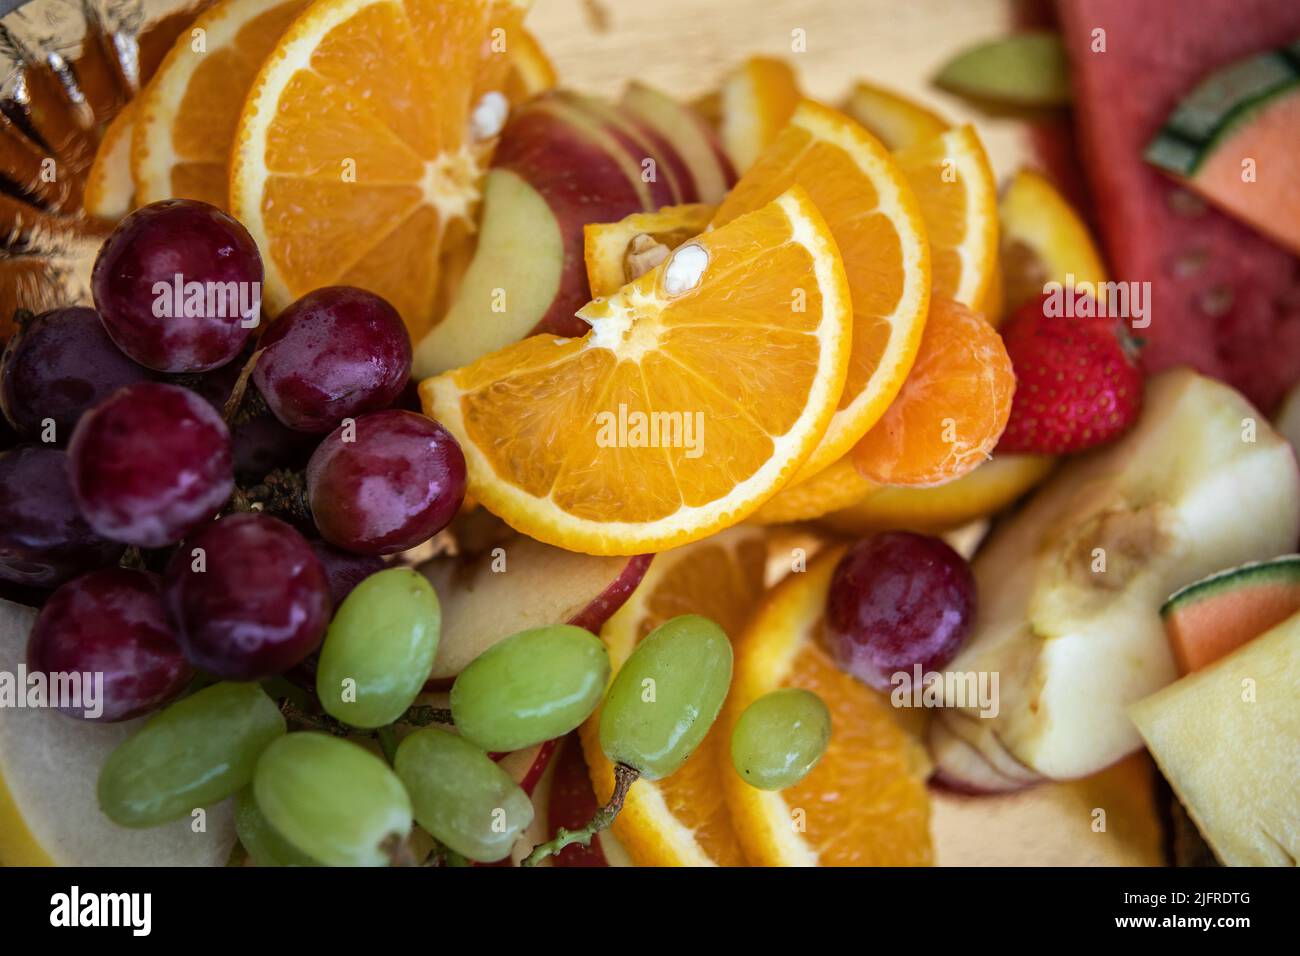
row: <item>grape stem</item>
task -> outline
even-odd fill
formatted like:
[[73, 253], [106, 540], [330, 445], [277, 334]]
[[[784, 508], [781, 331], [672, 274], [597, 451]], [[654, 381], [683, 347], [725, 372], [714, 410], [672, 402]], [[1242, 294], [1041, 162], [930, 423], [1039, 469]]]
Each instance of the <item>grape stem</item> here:
[[262, 353], [260, 349], [252, 354], [241, 370], [223, 409], [222, 419], [229, 425], [241, 424], [267, 411], [266, 404], [256, 389], [249, 390], [248, 385], [255, 367]]
[[561, 826], [553, 839], [535, 847], [521, 865], [533, 868], [544, 859], [561, 851], [568, 846], [575, 844], [588, 846], [597, 833], [611, 826], [622, 808], [629, 790], [640, 775], [639, 771], [627, 764], [617, 763], [614, 769], [614, 789], [609, 801], [600, 808], [585, 827], [571, 831]]
[[247, 488], [236, 487], [227, 508], [232, 512], [245, 512], [258, 510], [304, 523], [310, 520], [311, 514], [307, 493], [305, 474], [285, 469], [275, 469], [259, 483]]

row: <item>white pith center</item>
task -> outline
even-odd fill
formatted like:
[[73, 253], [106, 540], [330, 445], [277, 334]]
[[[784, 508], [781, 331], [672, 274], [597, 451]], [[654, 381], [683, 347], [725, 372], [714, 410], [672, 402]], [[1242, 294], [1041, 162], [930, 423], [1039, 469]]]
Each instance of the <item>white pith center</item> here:
[[463, 146], [454, 153], [443, 153], [434, 159], [426, 162], [420, 187], [425, 203], [435, 209], [443, 223], [456, 219], [468, 219], [480, 198], [480, 170], [473, 154], [467, 146]]

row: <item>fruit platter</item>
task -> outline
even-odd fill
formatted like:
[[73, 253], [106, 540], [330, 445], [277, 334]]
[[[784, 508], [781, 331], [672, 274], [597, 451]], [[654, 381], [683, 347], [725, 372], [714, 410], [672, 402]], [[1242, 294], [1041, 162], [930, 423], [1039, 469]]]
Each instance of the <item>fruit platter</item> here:
[[1300, 10], [1292, 0], [635, 2], [618, 0], [35, 0], [0, 6], [0, 865], [8, 867], [1293, 867], [1300, 854]]

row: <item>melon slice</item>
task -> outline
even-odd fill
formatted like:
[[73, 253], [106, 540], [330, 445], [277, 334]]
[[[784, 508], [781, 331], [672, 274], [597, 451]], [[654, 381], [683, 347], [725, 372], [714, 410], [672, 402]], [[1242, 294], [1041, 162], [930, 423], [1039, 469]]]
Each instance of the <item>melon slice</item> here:
[[1149, 162], [1171, 174], [1213, 204], [1269, 236], [1292, 251], [1300, 254], [1300, 181], [1294, 174], [1294, 157], [1300, 149], [1300, 40], [1288, 47], [1240, 60], [1211, 74], [1180, 102], [1144, 154]]
[[1291, 554], [1267, 561], [1249, 563], [1219, 572], [1176, 591], [1162, 607], [1160, 612], [1175, 660], [1181, 675], [1200, 670], [1300, 611], [1300, 555]]
[[[110, 724], [72, 719], [54, 710], [0, 706], [0, 866], [218, 866], [226, 864], [235, 840], [233, 805], [230, 799], [207, 809], [202, 829], [188, 817], [153, 829], [125, 829], [111, 822], [99, 811], [96, 786], [99, 772], [110, 752], [148, 718]], [[26, 657], [27, 639], [37, 611], [0, 600], [0, 671], [15, 676]]]
[[1130, 716], [1170, 785], [1220, 860], [1227, 865], [1295, 866], [1300, 855], [1300, 710], [1296, 703], [1296, 688], [1300, 686], [1300, 615], [1296, 615], [1208, 667], [1183, 678], [1131, 706]]

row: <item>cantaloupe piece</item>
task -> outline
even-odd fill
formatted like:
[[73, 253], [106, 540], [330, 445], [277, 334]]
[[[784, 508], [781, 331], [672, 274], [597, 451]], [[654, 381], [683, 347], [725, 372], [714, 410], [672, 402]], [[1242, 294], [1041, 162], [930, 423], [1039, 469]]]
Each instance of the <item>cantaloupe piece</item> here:
[[[78, 720], [48, 708], [0, 707], [0, 866], [218, 866], [227, 863], [235, 838], [233, 808], [230, 799], [207, 809], [201, 832], [189, 817], [152, 829], [125, 829], [111, 822], [99, 811], [96, 788], [99, 772], [110, 752], [148, 718], [112, 724]], [[0, 600], [0, 672], [16, 676], [25, 659], [27, 639], [37, 613], [32, 609]]]
[[1161, 615], [1180, 674], [1186, 674], [1205, 667], [1300, 611], [1300, 555], [1286, 555], [1269, 561], [1251, 563], [1219, 572], [1176, 591], [1161, 608]]

